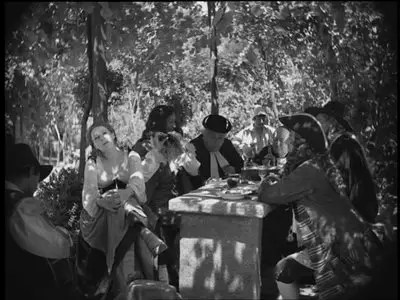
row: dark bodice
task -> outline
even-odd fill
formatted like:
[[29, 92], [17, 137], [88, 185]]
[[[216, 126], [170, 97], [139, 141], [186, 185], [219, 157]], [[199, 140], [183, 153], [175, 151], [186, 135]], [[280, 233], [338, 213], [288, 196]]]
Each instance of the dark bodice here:
[[112, 183], [110, 183], [107, 187], [101, 188], [99, 188], [100, 195], [101, 194], [103, 194], [108, 191], [114, 189], [125, 189], [127, 184], [127, 183], [124, 182], [118, 179], [114, 179]]

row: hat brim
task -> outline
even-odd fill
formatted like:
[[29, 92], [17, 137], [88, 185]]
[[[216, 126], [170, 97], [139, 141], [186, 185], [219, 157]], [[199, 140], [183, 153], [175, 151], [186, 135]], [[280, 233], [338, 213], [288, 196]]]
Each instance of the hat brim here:
[[42, 181], [43, 180], [50, 175], [51, 171], [53, 170], [53, 166], [49, 165], [40, 165], [40, 176], [39, 181]]
[[287, 128], [297, 133], [304, 138], [305, 138], [312, 148], [316, 151], [320, 153], [324, 153], [328, 148], [328, 143], [322, 128], [316, 118], [310, 114], [301, 113], [288, 116], [283, 116], [279, 118], [282, 124]]
[[232, 125], [229, 120], [222, 116], [218, 115], [209, 115], [204, 118], [202, 123], [204, 127], [205, 128], [212, 131], [225, 134], [229, 132], [232, 128]]
[[258, 116], [262, 116], [267, 117], [269, 116], [265, 113], [263, 112], [261, 112], [255, 115], [254, 115], [253, 119], [254, 118]]

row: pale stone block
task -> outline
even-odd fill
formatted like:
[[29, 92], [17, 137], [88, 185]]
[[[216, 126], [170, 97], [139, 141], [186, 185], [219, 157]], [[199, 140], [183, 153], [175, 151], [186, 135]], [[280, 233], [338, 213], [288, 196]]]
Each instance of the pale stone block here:
[[183, 213], [181, 223], [179, 290], [184, 299], [260, 299], [260, 260], [262, 219], [228, 215], [216, 215], [192, 213]]

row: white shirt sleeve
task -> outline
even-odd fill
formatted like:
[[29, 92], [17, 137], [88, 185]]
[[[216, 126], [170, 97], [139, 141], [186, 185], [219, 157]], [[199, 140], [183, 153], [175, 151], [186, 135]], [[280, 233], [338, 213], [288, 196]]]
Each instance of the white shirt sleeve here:
[[97, 165], [93, 160], [89, 159], [85, 166], [84, 179], [84, 183], [82, 193], [82, 202], [83, 208], [87, 211], [90, 216], [95, 216], [99, 208], [97, 205], [96, 200], [100, 194], [98, 188], [97, 169]]
[[192, 153], [185, 153], [183, 159], [183, 167], [189, 175], [193, 176], [197, 176], [199, 175], [199, 171], [200, 163], [197, 159], [195, 155]]
[[45, 258], [56, 259], [68, 258], [70, 255], [70, 248], [72, 245], [72, 240], [65, 228], [53, 226], [42, 214], [43, 212], [39, 200], [30, 196], [30, 198], [24, 198], [17, 207], [10, 220], [10, 232], [17, 244], [23, 249], [31, 253]]
[[155, 149], [152, 149], [146, 154], [145, 159], [141, 162], [143, 173], [145, 183], [146, 182], [155, 174], [159, 167], [161, 162], [165, 162], [165, 159], [161, 153]]
[[145, 181], [143, 172], [141, 159], [138, 153], [134, 151], [130, 151], [128, 158], [128, 163], [129, 177], [128, 186], [132, 188], [138, 200], [138, 202], [142, 204], [146, 202], [147, 200], [145, 188]]

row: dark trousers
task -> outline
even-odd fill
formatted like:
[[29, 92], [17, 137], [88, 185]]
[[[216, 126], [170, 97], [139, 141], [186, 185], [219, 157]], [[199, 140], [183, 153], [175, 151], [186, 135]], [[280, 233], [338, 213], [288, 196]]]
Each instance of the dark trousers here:
[[275, 271], [276, 280], [284, 283], [289, 284], [295, 282], [301, 284], [315, 284], [314, 274], [313, 270], [301, 264], [292, 258], [285, 258], [278, 262]]
[[292, 242], [287, 241], [288, 234], [292, 223], [292, 208], [285, 206], [279, 206], [263, 219], [262, 238], [261, 263], [261, 271], [266, 268], [274, 268], [281, 259], [286, 256], [297, 251], [297, 241], [295, 238]]
[[163, 225], [162, 228], [165, 240], [168, 247], [167, 251], [165, 251], [167, 263], [167, 267], [170, 283], [172, 285], [179, 291], [179, 232], [180, 234], [179, 226], [175, 225]]
[[261, 292], [263, 299], [276, 299], [279, 293], [275, 280], [275, 268], [277, 263], [284, 257], [297, 251], [297, 243], [296, 239], [290, 242], [287, 239], [290, 228], [292, 224], [292, 209], [287, 206], [277, 206], [274, 210], [267, 215], [263, 220], [262, 237], [261, 262], [262, 292]]

